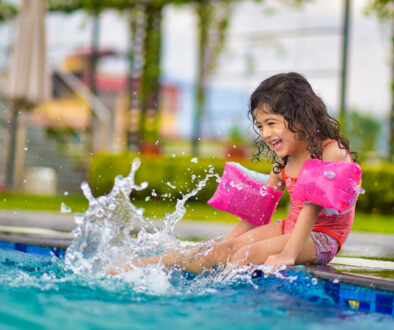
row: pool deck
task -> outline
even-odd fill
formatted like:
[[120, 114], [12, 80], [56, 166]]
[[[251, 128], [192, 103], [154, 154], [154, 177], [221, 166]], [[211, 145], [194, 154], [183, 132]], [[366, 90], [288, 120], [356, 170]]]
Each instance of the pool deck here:
[[[377, 280], [372, 283], [383, 283], [384, 288], [391, 287], [394, 292], [394, 235], [356, 232], [351, 232], [340, 253], [327, 267], [309, 267], [317, 276], [328, 279], [341, 276], [350, 276], [365, 282], [371, 282], [372, 277]], [[32, 244], [43, 246], [66, 248], [70, 243], [73, 237], [71, 230], [76, 227], [72, 214], [41, 212], [10, 211], [0, 210], [0, 241], [11, 241], [15, 243]], [[176, 237], [186, 240], [198, 240], [215, 238], [226, 235], [234, 225], [207, 222], [201, 221], [181, 221], [175, 228]]]

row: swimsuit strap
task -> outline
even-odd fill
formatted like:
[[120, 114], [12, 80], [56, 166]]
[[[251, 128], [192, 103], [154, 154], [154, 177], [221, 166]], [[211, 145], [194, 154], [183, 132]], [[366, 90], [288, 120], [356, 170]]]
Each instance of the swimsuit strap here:
[[285, 168], [283, 167], [281, 171], [283, 182], [287, 181], [286, 180], [286, 177], [284, 171]]
[[339, 142], [335, 140], [331, 140], [329, 141], [322, 146], [322, 150], [324, 150], [325, 147], [330, 144], [335, 142]]
[[[285, 182], [288, 177], [286, 176], [284, 170], [285, 172], [285, 167], [283, 167], [281, 171], [282, 178], [284, 182]], [[327, 142], [322, 146], [322, 152], [326, 146], [332, 143], [337, 142], [338, 144], [338, 141], [336, 140], [331, 140]]]
[[[345, 146], [341, 143], [335, 140], [331, 140], [329, 141], [322, 146], [322, 152], [326, 146], [334, 142], [337, 142], [340, 146], [344, 147]], [[349, 149], [346, 149], [347, 155], [350, 155], [351, 161], [352, 162], [353, 162], [353, 158], [351, 156]]]

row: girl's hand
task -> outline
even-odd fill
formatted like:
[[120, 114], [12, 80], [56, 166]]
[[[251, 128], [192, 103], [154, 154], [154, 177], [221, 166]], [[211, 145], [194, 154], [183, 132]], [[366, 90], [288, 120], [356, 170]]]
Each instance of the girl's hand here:
[[[119, 274], [119, 271], [114, 269], [107, 269], [105, 275], [107, 276], [111, 275], [114, 276]], [[125, 264], [123, 267], [123, 271], [126, 272], [133, 270], [133, 267], [129, 264]]]
[[264, 263], [264, 265], [268, 266], [272, 266], [278, 268], [281, 266], [285, 265], [286, 266], [294, 265], [295, 263], [295, 257], [292, 256], [284, 253], [280, 253], [278, 254], [272, 255], [268, 257]]

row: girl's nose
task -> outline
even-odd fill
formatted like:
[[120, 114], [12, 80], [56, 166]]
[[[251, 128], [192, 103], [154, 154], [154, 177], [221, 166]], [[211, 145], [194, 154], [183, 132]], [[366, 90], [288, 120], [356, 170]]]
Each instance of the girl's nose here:
[[264, 140], [271, 136], [271, 130], [268, 128], [264, 128], [264, 130], [261, 130], [260, 133], [261, 138]]

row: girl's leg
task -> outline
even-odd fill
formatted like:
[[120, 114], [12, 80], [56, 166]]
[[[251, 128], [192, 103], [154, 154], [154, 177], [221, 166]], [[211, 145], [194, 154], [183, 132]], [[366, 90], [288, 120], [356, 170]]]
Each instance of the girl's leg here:
[[[193, 273], [197, 273], [212, 268], [221, 263], [226, 263], [233, 258], [237, 251], [246, 246], [278, 236], [282, 235], [282, 229], [280, 224], [276, 222], [257, 227], [235, 238], [222, 241], [222, 242], [215, 243], [207, 249], [203, 248], [192, 248], [191, 250], [184, 252], [171, 252], [162, 256], [156, 256], [148, 258], [142, 258], [134, 260], [130, 263], [139, 266], [156, 263], [160, 261], [163, 265], [170, 269], [173, 266], [179, 266]], [[127, 266], [126, 264], [125, 270], [127, 270]]]
[[223, 240], [226, 240], [238, 237], [243, 234], [255, 228], [255, 226], [248, 222], [244, 220], [240, 219], [239, 223], [235, 226], [233, 228], [231, 231]]
[[[267, 258], [271, 255], [280, 253], [283, 249], [287, 243], [290, 238], [291, 234], [287, 234], [279, 236], [264, 240], [259, 242], [244, 246], [237, 251], [233, 256], [229, 262], [236, 264], [240, 266], [245, 265], [251, 263], [259, 264], [263, 264]], [[314, 262], [316, 259], [316, 250], [315, 245], [310, 235], [309, 236], [300, 254], [296, 259], [296, 264], [301, 264]]]

